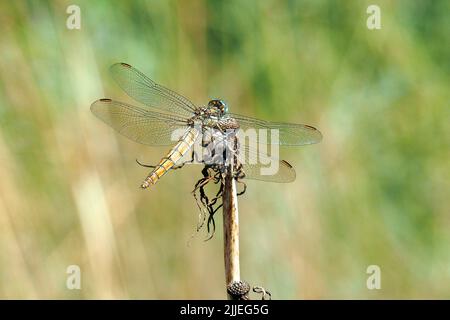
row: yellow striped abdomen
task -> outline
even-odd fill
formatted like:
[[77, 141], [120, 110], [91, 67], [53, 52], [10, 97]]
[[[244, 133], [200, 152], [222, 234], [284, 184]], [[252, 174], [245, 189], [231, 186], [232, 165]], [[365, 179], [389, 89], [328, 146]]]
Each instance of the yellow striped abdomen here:
[[180, 139], [177, 143], [168, 153], [164, 158], [163, 157], [155, 168], [147, 177], [142, 184], [141, 187], [145, 189], [152, 185], [156, 184], [161, 177], [168, 171], [190, 150], [193, 145], [199, 134], [198, 130], [194, 128], [190, 128]]

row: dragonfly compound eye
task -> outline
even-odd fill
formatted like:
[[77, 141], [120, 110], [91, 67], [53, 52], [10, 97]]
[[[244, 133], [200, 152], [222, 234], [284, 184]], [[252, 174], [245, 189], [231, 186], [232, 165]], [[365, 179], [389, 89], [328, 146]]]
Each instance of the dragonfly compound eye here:
[[221, 113], [225, 113], [228, 112], [228, 107], [226, 103], [222, 100], [218, 99], [214, 99], [209, 101], [208, 106], [209, 108], [213, 108], [217, 110]]
[[222, 107], [222, 109], [221, 109], [223, 113], [228, 113], [228, 106], [224, 101], [220, 100]]

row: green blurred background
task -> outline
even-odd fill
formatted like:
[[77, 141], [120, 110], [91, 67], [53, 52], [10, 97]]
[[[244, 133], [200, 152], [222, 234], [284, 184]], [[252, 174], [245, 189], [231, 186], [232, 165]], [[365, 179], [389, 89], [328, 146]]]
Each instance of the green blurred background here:
[[[190, 192], [200, 175], [200, 166], [191, 166], [165, 176], [154, 189], [143, 191], [139, 186], [148, 171], [134, 163], [136, 158], [149, 163], [158, 161], [168, 148], [150, 148], [122, 138], [92, 115], [88, 107], [96, 98], [107, 97], [133, 103], [110, 78], [107, 67], [116, 62], [127, 62], [163, 84], [202, 105], [215, 96], [228, 101], [231, 111], [270, 120], [303, 123], [318, 127], [325, 136], [321, 144], [282, 151], [282, 157], [295, 166], [298, 180], [288, 185], [248, 181], [248, 192], [240, 198], [241, 246], [241, 274], [248, 282], [268, 288], [276, 299], [450, 298], [450, 123], [449, 101], [450, 43], [449, 1], [438, 1], [86, 1], [0, 1], [0, 298], [79, 298], [225, 299], [221, 214], [217, 219], [217, 234], [210, 242], [204, 242], [205, 233], [198, 234], [187, 244], [196, 227], [198, 210]], [[66, 289], [66, 267], [79, 264], [82, 274], [82, 290]], [[367, 6], [374, 3], [381, 7], [382, 30], [367, 30]], [[382, 273], [381, 290], [366, 289], [366, 267], [378, 264]], [[67, 6], [74, 3], [81, 7], [81, 30], [66, 29]]]

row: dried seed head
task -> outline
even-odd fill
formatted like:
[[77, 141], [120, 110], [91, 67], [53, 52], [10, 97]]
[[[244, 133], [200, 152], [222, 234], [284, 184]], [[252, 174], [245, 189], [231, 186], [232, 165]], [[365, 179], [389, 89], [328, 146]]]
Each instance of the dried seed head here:
[[237, 299], [241, 299], [243, 298], [249, 293], [250, 289], [250, 285], [246, 282], [242, 280], [238, 281], [235, 281], [229, 284], [227, 288], [228, 293], [234, 298]]

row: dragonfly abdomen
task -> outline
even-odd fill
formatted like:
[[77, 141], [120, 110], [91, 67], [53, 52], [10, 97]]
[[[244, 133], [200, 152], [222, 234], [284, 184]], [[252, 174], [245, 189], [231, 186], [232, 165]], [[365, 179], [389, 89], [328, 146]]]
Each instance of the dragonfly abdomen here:
[[141, 187], [145, 189], [152, 185], [156, 184], [160, 178], [170, 170], [192, 147], [200, 132], [195, 128], [190, 128], [180, 139], [177, 143], [168, 153], [164, 158], [162, 158], [155, 168], [147, 177], [142, 184]]

